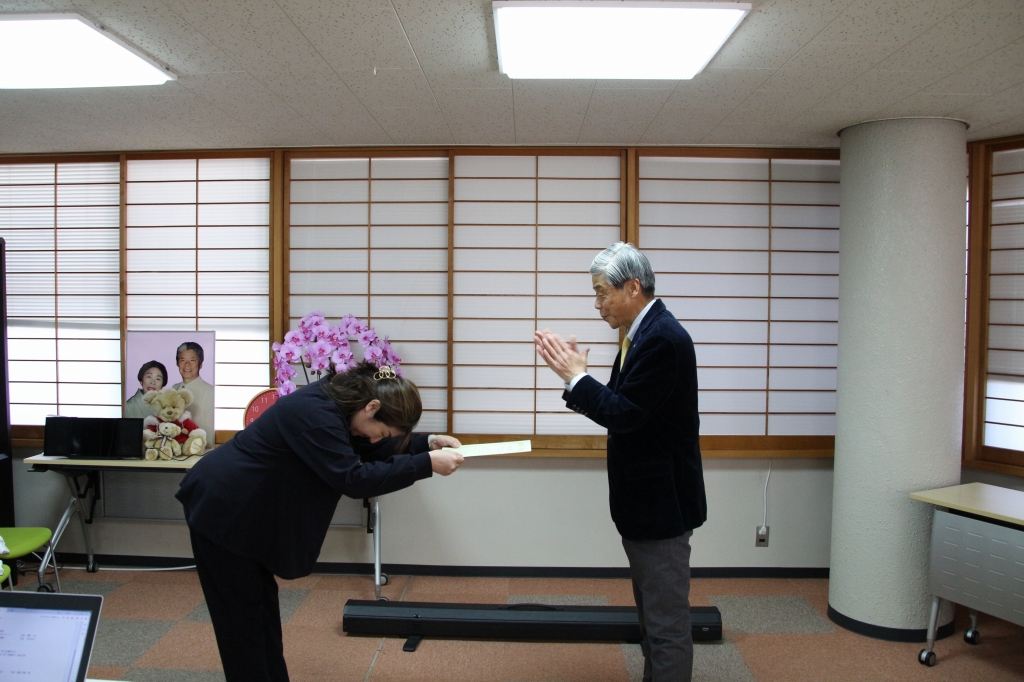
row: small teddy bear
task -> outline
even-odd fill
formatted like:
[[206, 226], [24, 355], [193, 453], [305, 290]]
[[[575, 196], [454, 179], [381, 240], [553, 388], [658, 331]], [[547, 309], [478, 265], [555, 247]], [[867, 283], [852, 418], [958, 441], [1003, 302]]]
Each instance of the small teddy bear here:
[[162, 390], [147, 392], [142, 399], [155, 413], [144, 420], [144, 437], [145, 459], [150, 461], [158, 459], [170, 460], [178, 457], [202, 454], [206, 446], [206, 432], [191, 420], [191, 415], [185, 408], [193, 402], [192, 393], [186, 389], [166, 388]]

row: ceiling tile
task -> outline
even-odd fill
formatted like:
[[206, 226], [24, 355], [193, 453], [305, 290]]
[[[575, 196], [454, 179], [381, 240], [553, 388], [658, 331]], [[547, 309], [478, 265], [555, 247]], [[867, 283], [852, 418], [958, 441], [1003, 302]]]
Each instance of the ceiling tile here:
[[1014, 43], [1006, 46], [958, 71], [928, 86], [925, 90], [931, 92], [970, 94], [993, 94], [1024, 81], [1024, 40], [1019, 40]]
[[676, 105], [704, 109], [725, 109], [730, 111], [741, 104], [750, 96], [775, 72], [771, 69], [714, 67], [706, 69], [694, 79], [679, 82], [669, 101], [669, 106]]
[[551, 144], [573, 144], [577, 141], [594, 88], [594, 80], [516, 80], [514, 84], [514, 107], [516, 138], [518, 144], [546, 143]]
[[810, 109], [824, 99], [826, 92], [816, 97], [808, 97], [794, 96], [790, 92], [777, 91], [765, 91], [759, 90], [721, 120], [723, 124], [758, 124], [783, 125], [796, 114]]
[[820, 106], [824, 108], [856, 111], [875, 111], [893, 104], [942, 78], [946, 74], [938, 71], [882, 71], [871, 69], [830, 95], [829, 101]]
[[973, 127], [968, 130], [968, 139], [970, 140], [994, 138], [1021, 134], [1024, 130], [1024, 114], [1022, 114], [976, 130]]
[[468, 80], [459, 87], [499, 87], [509, 79], [499, 73], [491, 5], [490, 0], [393, 0], [393, 3], [421, 67], [431, 84], [454, 76]]
[[702, 139], [716, 126], [721, 114], [719, 110], [689, 110], [686, 116], [676, 117], [666, 116], [664, 110], [651, 122], [639, 143], [645, 145], [693, 145], [701, 143]]
[[515, 128], [513, 112], [513, 97], [511, 88], [505, 89], [477, 89], [454, 89], [437, 91], [438, 100], [445, 119], [450, 127], [456, 144], [515, 144]]
[[747, 125], [719, 125], [702, 140], [701, 144], [716, 145], [795, 146], [808, 147], [834, 147], [838, 146], [834, 131], [821, 130], [809, 131], [797, 126]]
[[378, 68], [375, 75], [372, 69], [339, 72], [340, 76], [364, 106], [370, 109], [399, 105], [409, 108], [434, 107], [435, 103], [434, 97], [420, 69], [382, 69]]
[[857, 0], [816, 36], [817, 40], [828, 42], [881, 43], [898, 46], [909, 42], [959, 9], [970, 4], [971, 0], [901, 0], [897, 3], [890, 0]]
[[671, 89], [655, 90], [613, 89], [595, 88], [578, 137], [579, 143], [604, 143], [637, 144], [672, 92]]
[[372, 110], [373, 116], [396, 144], [452, 144], [454, 141], [442, 113], [435, 107], [422, 107], [414, 108], [386, 107]]
[[946, 94], [918, 92], [890, 106], [877, 111], [873, 114], [880, 118], [893, 118], [909, 116], [948, 116], [953, 112], [968, 106], [987, 97], [986, 95], [966, 94]]
[[965, 120], [973, 127], [983, 128], [1024, 114], [1024, 84], [1020, 84], [950, 113], [952, 117]]

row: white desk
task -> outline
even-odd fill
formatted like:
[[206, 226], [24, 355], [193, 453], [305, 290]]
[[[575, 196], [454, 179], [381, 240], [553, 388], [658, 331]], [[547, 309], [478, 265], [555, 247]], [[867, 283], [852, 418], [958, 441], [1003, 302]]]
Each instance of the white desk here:
[[927, 645], [919, 654], [919, 662], [930, 667], [936, 663], [934, 648], [939, 608], [943, 599], [968, 606], [972, 624], [963, 637], [970, 644], [978, 644], [977, 613], [981, 611], [1024, 626], [1024, 492], [978, 483], [972, 483], [912, 493], [910, 498], [935, 505], [931, 543], [930, 588], [933, 598]]

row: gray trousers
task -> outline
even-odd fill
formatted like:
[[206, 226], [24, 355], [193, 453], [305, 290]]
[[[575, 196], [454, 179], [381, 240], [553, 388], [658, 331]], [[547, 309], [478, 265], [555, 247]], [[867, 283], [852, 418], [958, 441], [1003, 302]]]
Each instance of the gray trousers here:
[[644, 682], [690, 682], [692, 676], [693, 656], [692, 626], [689, 607], [691, 531], [675, 538], [653, 541], [621, 540], [629, 562], [635, 599], [637, 607], [645, 662], [643, 678]]

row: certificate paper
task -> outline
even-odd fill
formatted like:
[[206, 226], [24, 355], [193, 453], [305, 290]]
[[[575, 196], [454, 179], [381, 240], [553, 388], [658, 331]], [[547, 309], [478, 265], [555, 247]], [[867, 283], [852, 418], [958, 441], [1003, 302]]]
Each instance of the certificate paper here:
[[532, 451], [531, 440], [465, 445], [458, 448], [452, 448], [446, 447], [442, 450], [449, 450], [458, 452], [465, 457], [500, 455], [528, 452]]

